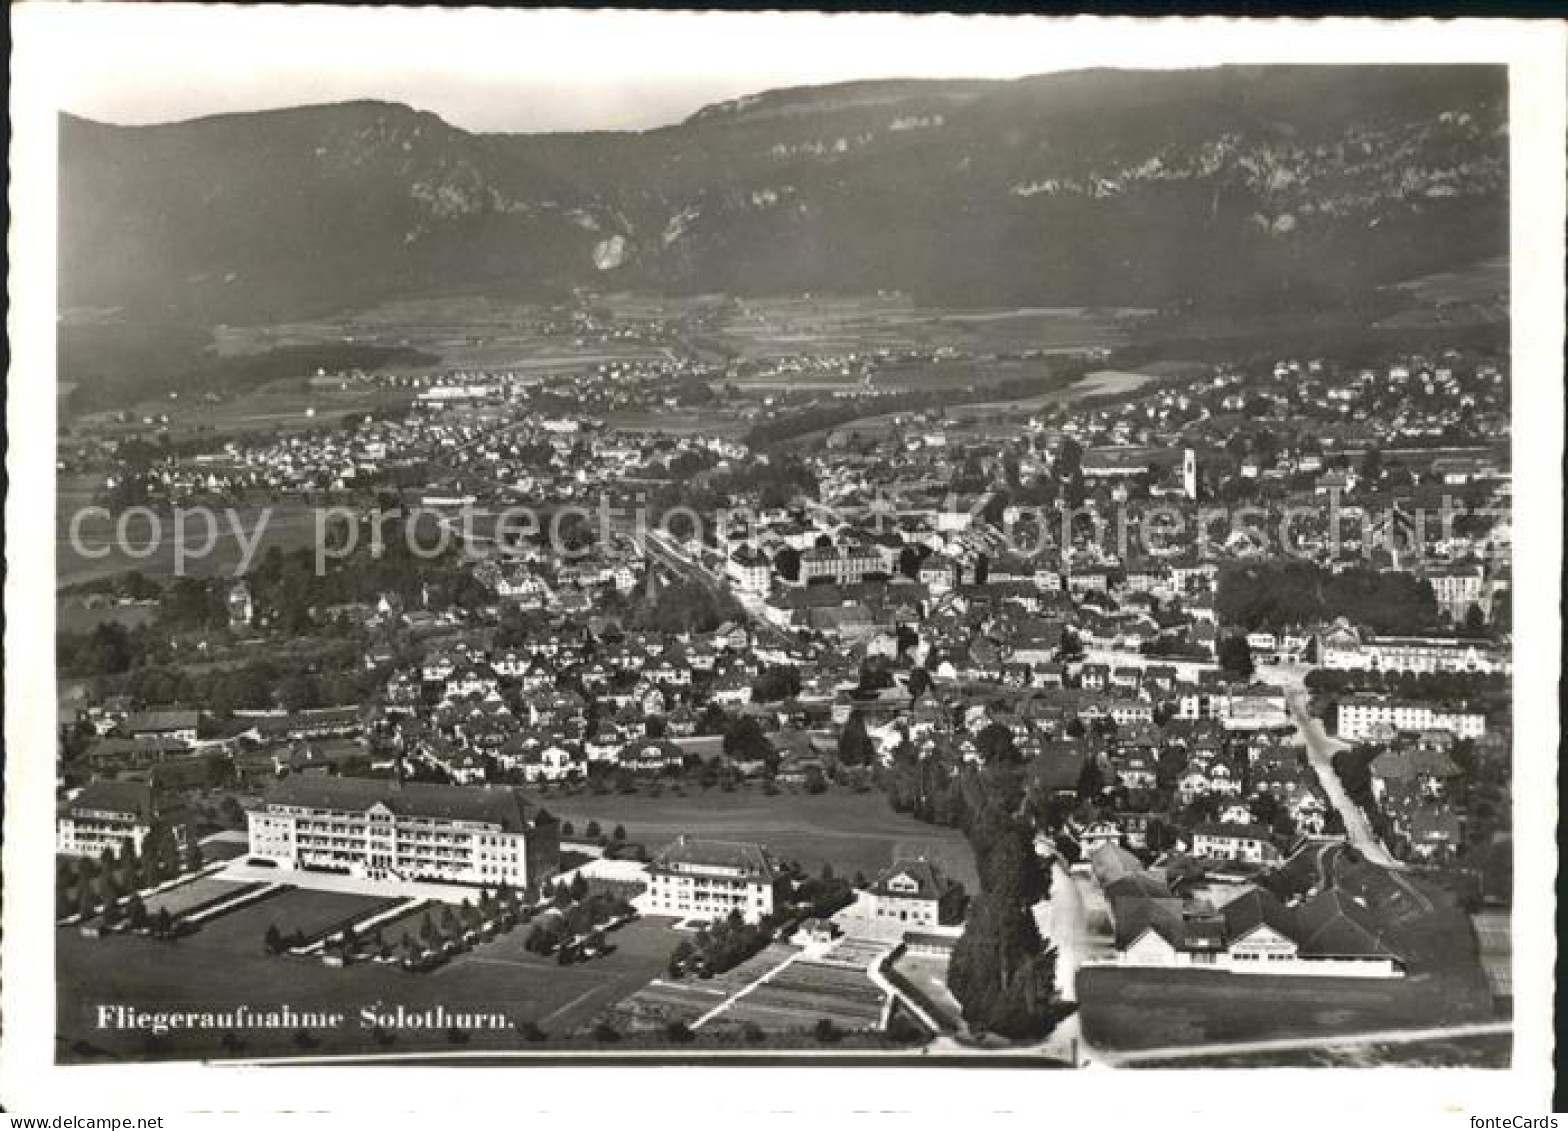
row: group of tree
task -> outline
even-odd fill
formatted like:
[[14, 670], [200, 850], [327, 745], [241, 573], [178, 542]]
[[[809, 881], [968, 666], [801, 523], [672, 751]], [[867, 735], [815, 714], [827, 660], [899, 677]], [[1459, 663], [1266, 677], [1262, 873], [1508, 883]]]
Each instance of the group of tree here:
[[752, 701], [760, 703], [773, 703], [789, 699], [799, 694], [801, 689], [801, 681], [798, 668], [791, 666], [770, 666], [755, 679], [752, 685]]
[[1407, 572], [1356, 568], [1333, 572], [1304, 561], [1292, 560], [1226, 567], [1221, 571], [1215, 609], [1221, 621], [1248, 631], [1278, 631], [1310, 625], [1339, 617], [1382, 634], [1409, 635], [1432, 630], [1438, 623], [1437, 603], [1430, 583]]
[[1506, 698], [1510, 690], [1510, 677], [1500, 673], [1477, 673], [1441, 672], [1412, 673], [1375, 670], [1358, 671], [1321, 669], [1308, 672], [1304, 681], [1306, 688], [1315, 694], [1328, 694], [1365, 690], [1388, 692], [1402, 697], [1430, 702], [1453, 703]]
[[731, 502], [736, 502], [745, 497], [755, 494], [759, 506], [765, 509], [778, 509], [791, 505], [797, 497], [817, 498], [819, 488], [816, 476], [805, 462], [786, 449], [775, 448], [720, 475], [715, 475], [710, 482], [714, 490]]
[[891, 763], [881, 775], [882, 786], [894, 811], [909, 814], [925, 822], [950, 827], [961, 826], [967, 817], [967, 804], [957, 768], [938, 758], [919, 758], [911, 745], [905, 741], [895, 751]]
[[167, 825], [156, 824], [144, 841], [140, 853], [125, 843], [117, 853], [106, 848], [98, 857], [56, 857], [56, 903], [65, 911], [85, 916], [111, 912], [127, 896], [127, 906], [141, 906], [134, 893], [155, 887], [202, 865], [200, 849], [193, 843], [181, 844]]
[[1222, 672], [1234, 681], [1249, 681], [1256, 670], [1250, 645], [1244, 636], [1236, 635], [1226, 635], [1219, 640], [1216, 651], [1216, 658]]
[[105, 904], [102, 910], [103, 926], [110, 928], [122, 927], [132, 932], [146, 933], [157, 939], [170, 939], [178, 936], [181, 926], [166, 906], [160, 906], [155, 913], [149, 913], [140, 895], [133, 893], [122, 902]]
[[682, 939], [673, 950], [667, 964], [667, 973], [672, 978], [680, 978], [689, 973], [711, 976], [728, 971], [761, 951], [772, 940], [774, 924], [769, 917], [758, 923], [747, 923], [737, 910], [709, 926], [704, 927], [689, 939]]
[[872, 761], [874, 757], [873, 745], [867, 732], [862, 714], [857, 710], [853, 709], [840, 734], [838, 744], [838, 759], [842, 765], [854, 767], [863, 766]]
[[671, 635], [680, 635], [710, 632], [726, 621], [742, 615], [740, 607], [727, 592], [718, 592], [694, 578], [680, 578], [659, 589], [651, 603], [640, 609], [634, 620], [635, 626]]
[[951, 958], [948, 983], [970, 1028], [1017, 1040], [1040, 1039], [1049, 1033], [1061, 1015], [1054, 999], [1055, 952], [1044, 945], [1031, 908], [1048, 894], [1049, 876], [1034, 850], [1032, 829], [995, 797], [977, 810], [966, 831], [975, 854], [982, 887], [970, 905], [964, 929]]

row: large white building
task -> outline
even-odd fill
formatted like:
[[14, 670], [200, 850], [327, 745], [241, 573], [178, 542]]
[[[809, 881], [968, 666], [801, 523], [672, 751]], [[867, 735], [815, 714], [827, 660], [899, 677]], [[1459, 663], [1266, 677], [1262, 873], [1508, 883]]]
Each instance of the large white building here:
[[556, 875], [559, 865], [559, 828], [553, 818], [541, 818], [510, 788], [453, 786], [372, 779], [296, 776], [282, 780], [269, 792], [262, 807], [249, 813], [249, 854], [292, 868], [334, 871], [376, 879], [431, 881], [520, 888]]
[[1441, 608], [1446, 611], [1455, 623], [1462, 623], [1472, 605], [1479, 607], [1485, 616], [1490, 603], [1484, 567], [1477, 564], [1469, 566], [1449, 566], [1432, 569], [1424, 575], [1433, 589], [1436, 600]]
[[744, 592], [759, 595], [767, 595], [771, 584], [771, 562], [765, 554], [749, 546], [743, 546], [726, 559], [726, 573], [734, 585]]
[[1389, 731], [1398, 732], [1448, 731], [1458, 738], [1479, 738], [1486, 733], [1485, 715], [1478, 711], [1447, 710], [1412, 701], [1366, 697], [1351, 697], [1337, 703], [1336, 735], [1351, 742], [1369, 739]]
[[682, 836], [663, 850], [648, 868], [648, 890], [644, 902], [647, 913], [718, 920], [737, 910], [747, 922], [756, 922], [773, 912], [779, 872], [765, 849], [759, 844], [692, 839]]
[[1361, 638], [1352, 632], [1337, 630], [1320, 637], [1319, 664], [1325, 669], [1355, 671], [1376, 670], [1403, 673], [1435, 673], [1506, 674], [1511, 671], [1511, 661], [1506, 651], [1487, 647], [1470, 640], [1438, 637], [1393, 637]]
[[117, 855], [126, 848], [138, 854], [153, 827], [154, 803], [150, 786], [143, 782], [121, 781], [102, 781], [88, 784], [73, 798], [60, 806], [57, 816], [57, 852], [64, 855], [97, 858], [107, 849]]
[[836, 584], [851, 585], [860, 583], [866, 575], [888, 572], [882, 557], [874, 548], [853, 545], [842, 547], [813, 547], [801, 555], [799, 579], [805, 584], [821, 580], [830, 580]]

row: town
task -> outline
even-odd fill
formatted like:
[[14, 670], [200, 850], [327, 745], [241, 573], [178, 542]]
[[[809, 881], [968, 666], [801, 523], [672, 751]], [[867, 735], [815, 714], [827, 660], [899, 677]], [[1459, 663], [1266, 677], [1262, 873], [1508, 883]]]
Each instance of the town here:
[[[1510, 384], [1506, 356], [1439, 340], [1423, 349], [1217, 363], [1143, 364], [1106, 347], [1051, 355], [928, 346], [728, 357], [710, 337], [731, 308], [628, 323], [582, 307], [557, 310], [537, 326], [589, 354], [627, 341], [649, 354], [553, 372], [514, 367], [318, 372], [305, 387], [373, 396], [375, 406], [256, 432], [185, 430], [160, 414], [80, 414], [59, 441], [61, 475], [89, 483], [100, 527], [202, 505], [331, 508], [332, 546], [272, 541], [247, 566], [177, 575], [147, 565], [61, 577], [57, 876], [62, 1039], [71, 1059], [329, 1055], [381, 1050], [854, 1049], [936, 1056], [1009, 1049], [1061, 1064], [1324, 1063], [1313, 1041], [1405, 1028], [1443, 1033], [1448, 1053], [1390, 1045], [1386, 1056], [1507, 1058], [1511, 876]], [[509, 1027], [105, 1032], [91, 1022], [100, 1005], [153, 1008], [178, 965], [182, 1000], [255, 1004], [283, 984], [311, 1003], [505, 1011]], [[961, 374], [922, 386], [893, 380], [912, 371]]]

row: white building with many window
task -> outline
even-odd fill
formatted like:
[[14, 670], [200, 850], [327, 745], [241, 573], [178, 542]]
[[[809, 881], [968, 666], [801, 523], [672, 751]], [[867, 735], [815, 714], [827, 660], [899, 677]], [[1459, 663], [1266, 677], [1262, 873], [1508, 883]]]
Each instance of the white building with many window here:
[[771, 585], [771, 564], [768, 556], [753, 548], [744, 545], [726, 560], [726, 573], [733, 584], [743, 592], [759, 595], [767, 595]]
[[351, 778], [293, 776], [273, 786], [261, 808], [249, 813], [249, 853], [289, 868], [331, 871], [377, 879], [445, 882], [518, 888], [553, 877], [559, 869], [559, 828], [553, 818], [541, 816], [510, 788], [456, 786]]
[[643, 900], [646, 913], [718, 920], [737, 910], [744, 920], [755, 923], [773, 911], [780, 873], [764, 847], [759, 844], [692, 839], [682, 836], [663, 850], [648, 868], [648, 890]]
[[1361, 741], [1388, 732], [1420, 732], [1432, 730], [1446, 731], [1459, 738], [1479, 738], [1486, 733], [1486, 718], [1480, 711], [1446, 710], [1428, 704], [1402, 700], [1367, 697], [1351, 697], [1338, 702], [1336, 714], [1336, 735], [1350, 741]]
[[1320, 637], [1319, 663], [1323, 668], [1334, 670], [1412, 673], [1505, 674], [1511, 672], [1511, 660], [1507, 651], [1486, 646], [1472, 640], [1440, 637], [1393, 637], [1359, 638], [1354, 634], [1339, 630]]
[[125, 847], [138, 854], [153, 827], [154, 805], [151, 787], [147, 783], [128, 781], [101, 781], [88, 784], [74, 797], [61, 806], [57, 815], [57, 852], [64, 855], [97, 858], [107, 849], [118, 855]]

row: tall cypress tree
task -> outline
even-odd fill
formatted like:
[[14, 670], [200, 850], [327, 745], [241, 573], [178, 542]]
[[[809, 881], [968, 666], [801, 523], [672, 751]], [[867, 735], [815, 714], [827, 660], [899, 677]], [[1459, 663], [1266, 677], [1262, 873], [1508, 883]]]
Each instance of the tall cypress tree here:
[[1045, 947], [1030, 908], [1047, 892], [1047, 876], [1034, 853], [1028, 830], [1016, 820], [989, 806], [972, 821], [969, 831], [981, 877], [982, 891], [971, 906], [963, 934], [956, 945], [949, 969], [948, 986], [962, 1006], [964, 1018], [971, 1027], [1019, 1040], [1043, 1038], [1053, 1028], [1054, 953]]

